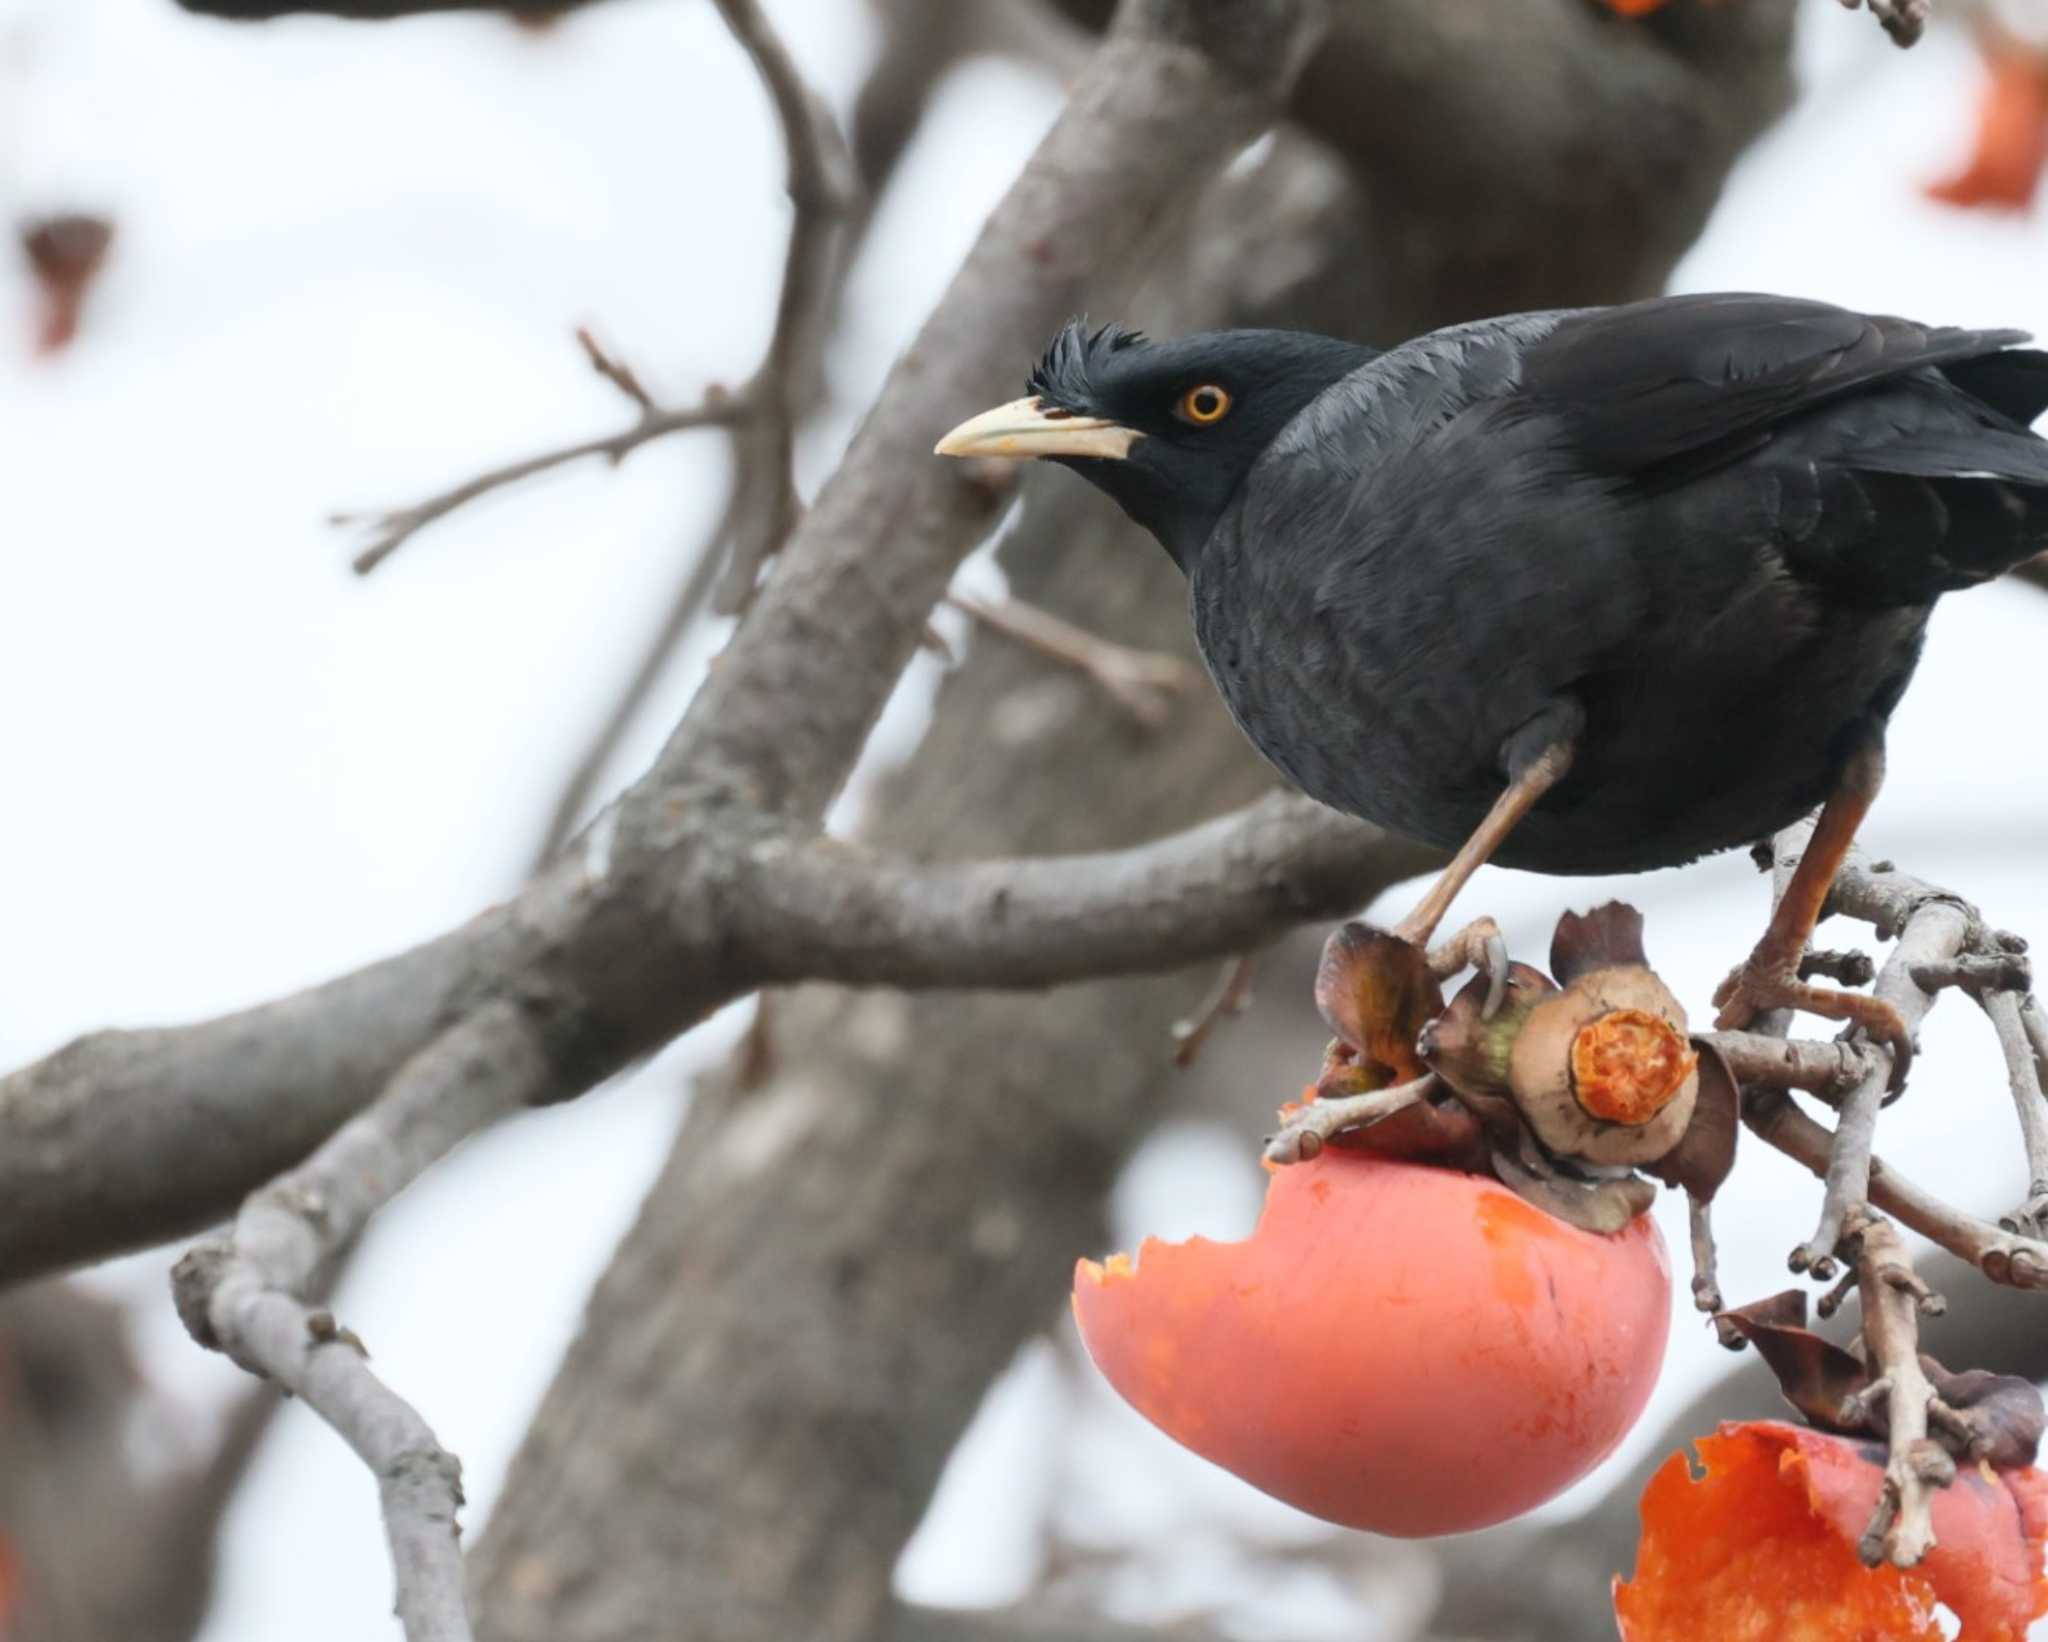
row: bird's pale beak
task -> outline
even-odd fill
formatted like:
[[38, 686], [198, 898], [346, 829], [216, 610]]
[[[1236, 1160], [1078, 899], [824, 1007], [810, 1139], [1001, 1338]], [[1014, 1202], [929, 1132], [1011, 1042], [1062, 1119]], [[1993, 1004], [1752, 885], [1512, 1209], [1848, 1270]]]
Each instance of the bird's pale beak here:
[[934, 448], [937, 455], [957, 457], [1062, 457], [1125, 458], [1142, 433], [1114, 422], [1043, 406], [1036, 396], [1015, 400], [970, 418], [949, 432]]

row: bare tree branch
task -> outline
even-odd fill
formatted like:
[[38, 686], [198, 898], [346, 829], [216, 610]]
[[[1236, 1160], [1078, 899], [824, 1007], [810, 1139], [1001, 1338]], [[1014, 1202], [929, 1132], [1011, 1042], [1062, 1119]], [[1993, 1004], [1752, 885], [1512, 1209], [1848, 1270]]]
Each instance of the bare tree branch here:
[[1426, 871], [1443, 856], [1292, 794], [1276, 792], [1241, 810], [1138, 849], [1020, 861], [913, 865], [830, 840], [785, 850], [771, 842], [757, 846], [756, 861], [780, 885], [774, 905], [763, 905], [747, 940], [761, 943], [752, 960], [776, 984], [811, 979], [905, 987], [1035, 986], [1090, 976], [1136, 972], [1239, 952], [1293, 923], [1355, 907], [1361, 886]]
[[1878, 1503], [1857, 1549], [1867, 1565], [1915, 1566], [1936, 1543], [1931, 1513], [1932, 1492], [1955, 1480], [1955, 1459], [1928, 1434], [1929, 1409], [1936, 1395], [1920, 1365], [1918, 1315], [1940, 1310], [1938, 1300], [1913, 1270], [1893, 1226], [1882, 1220], [1866, 1217], [1851, 1228], [1867, 1361], [1875, 1379], [1850, 1401], [1859, 1410], [1871, 1410], [1881, 1399], [1885, 1405], [1889, 1455]]
[[1074, 311], [1096, 268], [1121, 266], [1189, 199], [1188, 178], [1225, 158], [1256, 129], [1312, 39], [1307, 0], [1133, 0], [1074, 90], [1065, 112], [972, 249], [951, 290], [973, 299], [943, 301], [898, 364], [844, 461], [796, 532], [775, 575], [655, 766], [658, 778], [681, 774], [789, 817], [816, 819], [830, 802], [952, 575], [988, 514], [981, 488], [927, 459], [935, 433], [987, 400], [1018, 359], [1033, 357], [1053, 326], [1048, 314]]
[[1035, 987], [1097, 975], [1145, 972], [1239, 952], [1298, 922], [1352, 910], [1367, 889], [1429, 868], [1440, 856], [1293, 795], [1273, 794], [1232, 815], [1132, 850], [1031, 860], [919, 865], [773, 829], [700, 854], [686, 844], [627, 863], [622, 819], [612, 814], [525, 895], [446, 938], [292, 998], [188, 1028], [99, 1033], [0, 1081], [0, 1131], [20, 1143], [0, 1147], [0, 1282], [165, 1237], [218, 1217], [233, 1199], [293, 1162], [374, 1093], [418, 1043], [430, 1041], [474, 999], [520, 1000], [534, 1007], [552, 1062], [544, 1099], [566, 1099], [724, 1003], [763, 986], [810, 980], [909, 987]]
[[1203, 678], [1199, 670], [1177, 656], [1137, 651], [1105, 640], [1046, 611], [1014, 599], [994, 602], [956, 591], [947, 593], [945, 601], [985, 625], [1085, 674], [1143, 730], [1162, 729], [1171, 713], [1170, 698], [1195, 686]]
[[352, 568], [359, 574], [369, 574], [422, 529], [488, 493], [588, 457], [602, 456], [615, 465], [640, 446], [675, 433], [710, 427], [733, 427], [752, 414], [752, 407], [742, 396], [710, 394], [699, 404], [666, 411], [643, 400], [641, 417], [630, 427], [612, 435], [590, 439], [530, 456], [487, 471], [419, 503], [378, 513], [336, 512], [330, 522], [343, 526], [366, 524], [374, 531], [371, 540], [353, 557]]
[[[1914, 1033], [1935, 999], [1914, 978], [1991, 941], [1975, 911], [1957, 895], [1893, 870], [1889, 863], [1869, 864], [1854, 851], [1836, 878], [1829, 900], [1830, 911], [1874, 924], [1881, 940], [1897, 936], [1897, 945], [1876, 978], [1874, 994], [1897, 1008], [1909, 1033]], [[1790, 1266], [1825, 1281], [1837, 1273], [1836, 1250], [1846, 1227], [1869, 1199], [1871, 1154], [1877, 1115], [1891, 1085], [1893, 1055], [1887, 1047], [1870, 1043], [1868, 1071], [1839, 1101], [1842, 1118], [1833, 1134], [1820, 1219], [1815, 1233], [1791, 1252]], [[1773, 864], [1780, 890], [1814, 830], [1810, 819], [1785, 829], [1773, 840]]]
[[687, 562], [687, 566], [658, 627], [645, 643], [629, 679], [566, 778], [551, 809], [529, 871], [535, 875], [561, 852], [583, 821], [606, 771], [706, 604], [751, 489], [742, 467], [744, 442], [735, 441], [734, 465], [716, 521]]
[[1184, 1070], [1197, 1062], [1211, 1037], [1227, 1021], [1246, 1011], [1254, 1001], [1253, 985], [1258, 965], [1257, 953], [1240, 953], [1226, 961], [1213, 988], [1192, 1015], [1173, 1022], [1174, 1064]]
[[2014, 1101], [2026, 1156], [2028, 1185], [2024, 1201], [2001, 1222], [2009, 1229], [2039, 1238], [2048, 1222], [2048, 1100], [2044, 1100], [2039, 1064], [2022, 1015], [2022, 993], [2003, 989], [1974, 994], [1995, 1028], [2007, 1066], [2009, 1090]]
[[[1955, 1209], [1912, 1183], [1881, 1159], [1869, 1158], [1868, 1199], [1870, 1206], [1889, 1215], [1975, 1267], [1992, 1281], [2030, 1290], [2048, 1290], [2048, 1243], [2004, 1229]], [[1746, 1126], [1770, 1144], [1824, 1179], [1835, 1150], [1835, 1137], [1820, 1124], [1797, 1109], [1783, 1092], [1752, 1087], [1744, 1090], [1743, 1116]]]
[[[783, 127], [794, 213], [772, 340], [756, 379], [763, 391], [749, 396], [758, 414], [731, 439], [732, 470], [717, 521], [683, 574], [663, 620], [645, 646], [623, 690], [564, 782], [537, 850], [534, 870], [558, 853], [588, 810], [607, 764], [646, 705], [654, 685], [719, 589], [722, 603], [738, 609], [750, 595], [766, 551], [780, 545], [796, 521], [795, 493], [788, 475], [793, 433], [823, 394], [821, 347], [878, 196], [924, 110], [929, 91], [965, 44], [969, 10], [955, 0], [936, 5], [887, 8], [881, 54], [858, 100], [854, 157], [846, 155], [839, 133], [796, 80], [778, 46], [776, 73], [766, 81]], [[991, 21], [984, 11], [970, 19], [978, 25]]]
[[771, 340], [762, 364], [738, 390], [710, 389], [699, 405], [673, 410], [660, 408], [632, 370], [604, 351], [585, 329], [576, 334], [594, 368], [639, 407], [636, 426], [606, 438], [586, 440], [498, 467], [418, 504], [375, 515], [336, 514], [335, 524], [369, 523], [376, 534], [352, 561], [357, 574], [368, 574], [420, 530], [485, 494], [589, 456], [603, 455], [616, 464], [641, 445], [677, 432], [718, 425], [734, 437], [735, 501], [719, 534], [732, 545], [719, 604], [728, 614], [741, 608], [763, 560], [783, 543], [799, 512], [792, 471], [795, 431], [804, 380], [815, 371], [821, 325], [831, 303], [839, 229], [858, 193], [852, 161], [830, 111], [802, 80], [789, 53], [755, 0], [714, 0], [734, 39], [745, 51], [774, 107], [787, 153], [787, 188], [794, 212]]
[[1700, 1038], [1720, 1051], [1739, 1083], [1781, 1089], [1803, 1089], [1835, 1105], [1873, 1074], [1889, 1070], [1875, 1065], [1874, 1052], [1864, 1044], [1840, 1039], [1827, 1042], [1788, 1039], [1761, 1033], [1728, 1031], [1702, 1034]]
[[180, 1314], [196, 1339], [302, 1399], [349, 1443], [376, 1475], [397, 1575], [397, 1608], [409, 1642], [469, 1642], [456, 1512], [462, 1502], [459, 1463], [441, 1448], [421, 1417], [371, 1372], [361, 1342], [301, 1299], [310, 1281], [354, 1240], [374, 1212], [471, 1131], [544, 1092], [550, 1076], [545, 1049], [514, 1005], [491, 1004], [450, 1029], [403, 1067], [382, 1099], [343, 1127], [300, 1167], [272, 1182], [244, 1205], [227, 1239], [199, 1246], [178, 1263], [173, 1281]]
[[749, 604], [761, 567], [783, 545], [801, 512], [793, 474], [795, 435], [810, 376], [816, 373], [822, 328], [833, 303], [841, 228], [859, 193], [852, 160], [831, 113], [802, 81], [788, 53], [755, 0], [713, 0], [748, 57], [775, 107], [787, 154], [787, 188], [794, 210], [771, 341], [763, 362], [743, 392], [756, 413], [739, 438], [745, 449], [737, 452], [745, 498], [714, 601], [720, 613], [736, 614]]

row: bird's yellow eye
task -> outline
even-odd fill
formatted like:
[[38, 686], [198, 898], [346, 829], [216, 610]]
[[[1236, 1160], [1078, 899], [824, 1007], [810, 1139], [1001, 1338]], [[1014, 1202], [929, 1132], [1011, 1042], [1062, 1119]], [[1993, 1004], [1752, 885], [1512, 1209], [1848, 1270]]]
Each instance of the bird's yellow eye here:
[[1198, 426], [1211, 425], [1221, 420], [1228, 412], [1232, 403], [1231, 395], [1220, 386], [1205, 384], [1190, 389], [1181, 398], [1176, 408], [1177, 413], [1182, 420]]

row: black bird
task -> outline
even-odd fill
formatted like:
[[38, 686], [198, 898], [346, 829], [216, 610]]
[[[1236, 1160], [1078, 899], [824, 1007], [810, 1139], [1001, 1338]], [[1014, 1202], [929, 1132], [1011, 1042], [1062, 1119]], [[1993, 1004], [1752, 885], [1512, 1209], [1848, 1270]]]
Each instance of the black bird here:
[[1243, 732], [1280, 771], [1321, 802], [1459, 853], [1400, 933], [1426, 941], [1464, 880], [1485, 860], [1564, 875], [1666, 867], [1762, 838], [1826, 801], [1821, 827], [1763, 942], [1722, 989], [1724, 1026], [1789, 1005], [1853, 1020], [1909, 1052], [1897, 1012], [1873, 999], [1802, 985], [1796, 968], [1827, 891], [1883, 776], [1883, 728], [1913, 673], [1933, 602], [2048, 550], [2048, 444], [2028, 429], [2048, 405], [2048, 354], [2020, 348], [2025, 332], [1931, 327], [1776, 295], [1708, 294], [1490, 319], [1437, 331], [1384, 352], [1313, 334], [1237, 329], [1154, 343], [1120, 327], [1067, 326], [1029, 379], [1029, 395], [955, 428], [938, 453], [1049, 458], [1074, 468], [1155, 535], [1187, 576], [1196, 635], [1209, 670]]

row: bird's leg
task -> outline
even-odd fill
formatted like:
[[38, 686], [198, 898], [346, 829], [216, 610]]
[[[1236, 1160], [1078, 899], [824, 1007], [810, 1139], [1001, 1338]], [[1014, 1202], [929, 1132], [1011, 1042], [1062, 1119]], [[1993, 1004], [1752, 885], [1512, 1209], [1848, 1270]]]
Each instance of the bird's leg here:
[[1506, 760], [1510, 777], [1508, 785], [1479, 826], [1462, 845], [1417, 906], [1393, 931], [1398, 937], [1418, 945], [1426, 945], [1464, 884], [1486, 863], [1539, 800], [1562, 780], [1570, 768], [1582, 715], [1574, 705], [1536, 718], [1509, 741]]
[[1799, 979], [1799, 967], [1839, 871], [1883, 782], [1884, 750], [1881, 730], [1872, 724], [1864, 729], [1819, 817], [1813, 833], [1764, 934], [1747, 959], [1725, 979], [1715, 993], [1718, 1030], [1742, 1029], [1767, 1010], [1795, 1009], [1854, 1024], [1893, 1049], [1893, 1088], [1901, 1086], [1912, 1055], [1911, 1036], [1893, 1004], [1869, 995], [1816, 986]]

